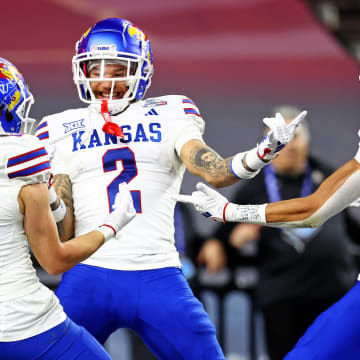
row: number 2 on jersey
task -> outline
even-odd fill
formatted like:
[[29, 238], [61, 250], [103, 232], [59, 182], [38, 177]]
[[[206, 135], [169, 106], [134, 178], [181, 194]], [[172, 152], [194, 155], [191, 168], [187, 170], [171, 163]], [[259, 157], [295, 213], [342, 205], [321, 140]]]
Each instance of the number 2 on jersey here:
[[[111, 213], [113, 204], [114, 204], [116, 195], [118, 191], [118, 187], [120, 183], [124, 182], [128, 183], [134, 179], [138, 174], [136, 164], [135, 155], [129, 148], [125, 147], [126, 148], [112, 149], [107, 151], [103, 156], [103, 166], [104, 172], [115, 171], [117, 170], [117, 162], [120, 161], [122, 162], [123, 168], [119, 175], [115, 177], [111, 183], [107, 186], [107, 190], [109, 206], [109, 210]], [[132, 190], [131, 193], [136, 211], [137, 213], [141, 213], [141, 194], [140, 190]]]

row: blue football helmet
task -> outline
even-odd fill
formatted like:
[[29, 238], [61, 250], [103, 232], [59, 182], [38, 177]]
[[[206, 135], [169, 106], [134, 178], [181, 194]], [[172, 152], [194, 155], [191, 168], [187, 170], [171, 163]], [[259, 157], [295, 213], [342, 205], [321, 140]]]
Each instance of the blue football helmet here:
[[30, 133], [34, 120], [27, 117], [28, 116], [31, 106], [35, 101], [26, 84], [23, 77], [16, 67], [8, 61], [0, 57], [0, 132], [19, 133], [20, 129], [24, 132]]
[[[85, 32], [76, 45], [76, 54], [73, 58], [72, 62], [74, 81], [77, 86], [79, 96], [81, 101], [90, 104], [95, 104], [99, 110], [101, 106], [102, 100], [96, 98], [91, 87], [91, 82], [111, 81], [111, 90], [107, 100], [110, 114], [115, 114], [126, 108], [130, 102], [142, 99], [150, 85], [153, 72], [153, 61], [150, 43], [145, 34], [137, 27], [130, 22], [119, 18], [109, 18], [99, 22]], [[125, 71], [115, 77], [105, 77], [105, 68], [107, 64], [119, 64], [124, 65]], [[121, 99], [113, 97], [116, 81], [125, 81], [128, 89]], [[89, 72], [93, 66], [97, 66], [98, 72], [96, 77], [90, 77]]]

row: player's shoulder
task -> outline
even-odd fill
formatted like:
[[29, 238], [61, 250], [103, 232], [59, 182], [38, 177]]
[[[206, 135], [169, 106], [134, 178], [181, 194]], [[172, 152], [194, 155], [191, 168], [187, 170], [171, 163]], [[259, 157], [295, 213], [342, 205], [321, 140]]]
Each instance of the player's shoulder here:
[[8, 136], [5, 140], [6, 144], [2, 142], [7, 148], [7, 157], [5, 163], [7, 175], [9, 179], [18, 179], [23, 180], [27, 183], [46, 182], [50, 175], [51, 168], [48, 154], [44, 146], [37, 137], [29, 134], [14, 134]]
[[161, 105], [161, 109], [171, 110], [175, 110], [179, 109], [183, 110], [184, 107], [191, 106], [197, 107], [194, 101], [188, 97], [184, 95], [166, 95], [164, 96], [152, 98], [148, 98], [142, 101], [141, 102], [141, 106], [145, 108], [160, 107]]
[[[41, 140], [49, 139], [49, 129], [56, 132], [58, 131], [62, 132], [63, 130], [74, 126], [74, 122], [78, 121], [80, 125], [83, 121], [88, 109], [89, 108], [82, 108], [68, 109], [61, 112], [56, 113], [44, 116], [39, 123], [35, 131], [35, 135]], [[83, 123], [82, 126], [79, 127], [84, 127]]]
[[194, 101], [188, 97], [183, 95], [168, 95], [160, 97], [151, 98], [141, 101], [139, 105], [142, 107], [142, 110], [146, 109], [145, 116], [149, 115], [158, 115], [161, 119], [162, 115], [166, 121], [171, 120], [189, 121], [193, 122], [199, 126], [203, 129], [204, 127], [204, 121], [201, 116], [199, 109], [196, 105]]
[[30, 134], [20, 133], [9, 133], [5, 134], [1, 134], [1, 138], [3, 139], [2, 143], [6, 142], [7, 149], [7, 153], [10, 154], [20, 152], [25, 152], [34, 150], [38, 148], [43, 147], [39, 140], [36, 136]]

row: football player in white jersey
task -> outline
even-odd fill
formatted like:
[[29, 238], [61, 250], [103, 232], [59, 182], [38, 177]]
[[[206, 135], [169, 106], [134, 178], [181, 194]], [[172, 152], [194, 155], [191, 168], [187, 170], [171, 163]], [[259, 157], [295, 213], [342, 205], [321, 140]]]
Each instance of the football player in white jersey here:
[[[230, 222], [239, 222], [257, 224], [265, 226], [286, 228], [295, 227], [317, 227], [350, 205], [359, 207], [360, 201], [360, 147], [354, 158], [349, 161], [327, 178], [314, 193], [306, 197], [259, 205], [238, 205], [230, 202], [222, 195], [215, 190], [202, 183], [197, 184], [197, 190], [190, 195], [177, 195], [173, 198], [179, 201], [193, 204], [196, 210], [215, 221]], [[351, 360], [360, 358], [360, 283], [358, 282], [344, 297], [319, 316], [300, 339], [292, 351], [288, 353], [284, 360]]]
[[[94, 222], [93, 231], [73, 239], [64, 244], [59, 240], [55, 220], [61, 221], [66, 215], [66, 211], [53, 189], [48, 190], [51, 171], [49, 156], [43, 144], [33, 135], [20, 133], [21, 124], [25, 128], [34, 121], [28, 117], [33, 98], [22, 76], [12, 64], [0, 57], [0, 242], [0, 360], [20, 360], [93, 359], [106, 360], [111, 359], [100, 344], [83, 328], [77, 325], [67, 317], [54, 293], [42, 284], [37, 277], [29, 255], [28, 240], [36, 258], [45, 270], [50, 274], [58, 274], [69, 269], [92, 254], [108, 240], [123, 226], [135, 216], [135, 211], [129, 191], [122, 185], [116, 201], [118, 208], [108, 215], [103, 225], [97, 229]], [[50, 207], [50, 202], [53, 208], [53, 215]]]
[[90, 230], [100, 213], [111, 208], [118, 182], [128, 182], [138, 216], [117, 237], [121, 240], [107, 243], [88, 259], [64, 274], [57, 293], [67, 314], [86, 328], [102, 343], [118, 328], [127, 327], [138, 333], [156, 356], [160, 359], [225, 359], [216, 339], [215, 329], [202, 305], [193, 295], [181, 271], [181, 264], [174, 243], [174, 222], [173, 218], [175, 202], [171, 197], [179, 192], [185, 168], [217, 187], [230, 185], [242, 178], [252, 178], [290, 141], [298, 124], [306, 114], [305, 111], [288, 126], [280, 117], [265, 120], [271, 127], [271, 133], [255, 149], [224, 159], [204, 143], [202, 136], [205, 124], [195, 103], [187, 97], [178, 95], [164, 96], [142, 100], [149, 87], [153, 71], [150, 42], [141, 30], [126, 20], [115, 18], [102, 20], [86, 31], [76, 46], [76, 53], [73, 59], [73, 74], [80, 98], [89, 107], [71, 110], [45, 117], [35, 133], [43, 141], [57, 142], [57, 150], [52, 163], [55, 175], [54, 186], [67, 205], [69, 215], [73, 217], [72, 226], [62, 226], [61, 237], [65, 240], [74, 234], [79, 235]]

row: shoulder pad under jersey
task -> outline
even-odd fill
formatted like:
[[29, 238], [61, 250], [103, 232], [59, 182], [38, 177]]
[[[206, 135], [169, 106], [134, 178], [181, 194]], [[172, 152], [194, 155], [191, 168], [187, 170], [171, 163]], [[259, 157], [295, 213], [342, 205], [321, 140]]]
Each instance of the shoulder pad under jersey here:
[[155, 98], [150, 98], [145, 100], [142, 105], [143, 107], [151, 109], [155, 107], [160, 110], [154, 109], [160, 112], [163, 108], [172, 113], [176, 117], [180, 116], [187, 120], [193, 122], [195, 126], [197, 126], [202, 134], [204, 133], [205, 123], [202, 117], [201, 117], [199, 109], [193, 101], [189, 98], [185, 96], [181, 95], [169, 95]]

